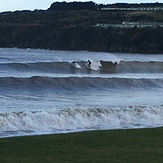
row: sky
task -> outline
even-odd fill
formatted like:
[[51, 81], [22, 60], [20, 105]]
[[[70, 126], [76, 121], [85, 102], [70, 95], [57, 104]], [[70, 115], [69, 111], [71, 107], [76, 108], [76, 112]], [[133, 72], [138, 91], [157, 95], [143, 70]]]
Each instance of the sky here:
[[[41, 9], [45, 10], [50, 7], [50, 5], [54, 2], [58, 1], [59, 2], [65, 1], [68, 2], [72, 2], [73, 0], [41, 0], [0, 0], [0, 12], [8, 11], [25, 10], [30, 10]], [[158, 2], [163, 3], [163, 0], [74, 0], [77, 1], [82, 1], [80, 2], [88, 1], [92, 1], [99, 4], [101, 3], [104, 4], [121, 3], [151, 3]]]

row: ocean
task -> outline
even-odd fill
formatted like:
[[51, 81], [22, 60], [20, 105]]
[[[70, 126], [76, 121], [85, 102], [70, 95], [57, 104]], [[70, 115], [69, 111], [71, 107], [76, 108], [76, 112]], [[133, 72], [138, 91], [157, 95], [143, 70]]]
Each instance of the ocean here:
[[[114, 53], [91, 52], [85, 51], [59, 51], [34, 49], [0, 48], [0, 138], [4, 137], [49, 134], [75, 132], [94, 130], [125, 129], [155, 127], [163, 126], [163, 55], [155, 54], [136, 54]], [[91, 66], [87, 65], [87, 60], [91, 60]]]

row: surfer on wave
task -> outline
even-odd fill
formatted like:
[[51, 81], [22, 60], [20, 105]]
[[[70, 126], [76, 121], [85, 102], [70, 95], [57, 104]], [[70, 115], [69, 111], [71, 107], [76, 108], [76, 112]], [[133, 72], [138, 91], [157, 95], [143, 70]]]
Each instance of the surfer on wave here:
[[74, 67], [80, 69], [81, 68], [79, 64], [75, 61], [73, 61], [72, 64]]
[[76, 65], [76, 61], [73, 61], [72, 64], [75, 65]]
[[89, 59], [86, 63], [87, 67], [90, 68], [91, 66], [91, 61]]

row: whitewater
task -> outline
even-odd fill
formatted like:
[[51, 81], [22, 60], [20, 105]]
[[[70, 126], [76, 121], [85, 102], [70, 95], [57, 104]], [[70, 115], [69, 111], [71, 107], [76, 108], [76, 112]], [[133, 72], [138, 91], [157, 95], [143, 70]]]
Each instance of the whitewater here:
[[[163, 126], [163, 55], [159, 54], [136, 54], [114, 53], [91, 52], [85, 51], [60, 51], [35, 49], [0, 48], [0, 138], [15, 136], [49, 134], [73, 132], [92, 130], [98, 130], [121, 129], [156, 127]], [[91, 64], [88, 68], [87, 61], [91, 60]]]

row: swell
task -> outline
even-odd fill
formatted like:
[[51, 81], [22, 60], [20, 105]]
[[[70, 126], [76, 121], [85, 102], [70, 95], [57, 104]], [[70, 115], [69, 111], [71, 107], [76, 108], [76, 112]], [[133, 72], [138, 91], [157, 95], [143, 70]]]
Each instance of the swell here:
[[21, 71], [34, 71], [39, 72], [37, 71], [46, 72], [65, 72], [65, 73], [71, 70], [69, 69], [72, 68], [72, 64], [71, 66], [68, 62], [37, 62], [35, 63], [11, 63], [1, 64], [1, 67], [5, 69], [6, 68], [12, 71], [12, 70]]
[[[26, 63], [6, 63], [0, 64], [1, 71], [2, 70], [8, 71], [31, 72], [36, 72], [55, 73], [65, 74], [69, 73], [74, 74], [79, 73], [83, 73], [87, 74], [90, 73], [90, 70], [86, 67], [85, 63], [87, 62], [83, 61], [80, 61], [78, 62], [77, 62], [80, 67], [81, 68], [76, 68], [72, 63], [68, 62], [46, 62]], [[149, 61], [149, 62], [129, 61], [120, 61], [119, 63], [115, 62], [115, 63], [107, 61], [98, 61], [96, 62], [92, 62], [92, 69], [91, 70], [92, 74], [95, 70], [97, 74], [98, 73], [117, 73], [115, 74], [122, 73], [163, 73], [163, 62]], [[95, 67], [93, 67], [93, 66], [97, 66]]]
[[117, 73], [163, 73], [163, 62], [150, 61], [148, 62], [132, 61], [123, 61], [119, 62], [119, 65], [118, 63], [114, 64], [112, 64], [109, 62], [102, 62], [104, 61], [101, 62], [102, 66], [101, 70], [106, 72]]
[[23, 90], [29, 90], [33, 91], [38, 90], [74, 90], [79, 90], [83, 91], [87, 90], [91, 90], [96, 89], [94, 90], [119, 89], [130, 89], [137, 88], [146, 89], [159, 88], [163, 88], [163, 79], [149, 79], [141, 78], [143, 79], [125, 78], [104, 78], [94, 77], [96, 78], [90, 77], [70, 77], [56, 78], [44, 77], [34, 76], [36, 77], [24, 78], [4, 77], [0, 78], [0, 89], [1, 91], [12, 90], [22, 91]]

